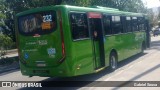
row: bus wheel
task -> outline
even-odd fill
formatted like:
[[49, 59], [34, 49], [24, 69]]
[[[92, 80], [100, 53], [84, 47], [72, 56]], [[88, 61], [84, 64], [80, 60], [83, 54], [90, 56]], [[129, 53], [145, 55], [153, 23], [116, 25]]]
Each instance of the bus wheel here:
[[111, 71], [115, 71], [117, 68], [117, 60], [118, 62], [117, 58], [118, 60], [116, 53], [112, 52], [110, 55], [110, 69]]

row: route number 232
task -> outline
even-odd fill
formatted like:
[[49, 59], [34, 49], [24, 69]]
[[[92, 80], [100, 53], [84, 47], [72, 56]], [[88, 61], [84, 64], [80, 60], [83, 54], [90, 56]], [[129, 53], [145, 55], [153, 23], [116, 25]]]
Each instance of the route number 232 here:
[[43, 16], [43, 22], [51, 22], [52, 20], [52, 15], [47, 15]]

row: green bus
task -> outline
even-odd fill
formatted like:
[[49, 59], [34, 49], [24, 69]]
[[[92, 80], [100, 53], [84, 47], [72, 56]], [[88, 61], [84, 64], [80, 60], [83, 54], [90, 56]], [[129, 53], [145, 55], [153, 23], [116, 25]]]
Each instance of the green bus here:
[[118, 62], [128, 58], [132, 56], [142, 52], [146, 48], [147, 38], [146, 30], [148, 29], [146, 24], [147, 19], [145, 15], [140, 13], [125, 12], [117, 9], [97, 6], [87, 7], [83, 7], [64, 5], [58, 5], [54, 6], [50, 6], [37, 8], [25, 11], [17, 14], [16, 17], [16, 31], [18, 50], [20, 62], [21, 74], [29, 76], [39, 76], [50, 77], [54, 76], [63, 77], [68, 77], [87, 74], [99, 72], [100, 71], [107, 67], [114, 71], [117, 68]]

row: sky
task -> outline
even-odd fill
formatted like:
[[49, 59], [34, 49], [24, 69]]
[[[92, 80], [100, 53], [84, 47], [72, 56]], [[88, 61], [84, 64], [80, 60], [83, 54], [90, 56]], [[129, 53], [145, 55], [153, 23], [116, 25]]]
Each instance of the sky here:
[[160, 0], [142, 0], [148, 8], [159, 7], [160, 5]]

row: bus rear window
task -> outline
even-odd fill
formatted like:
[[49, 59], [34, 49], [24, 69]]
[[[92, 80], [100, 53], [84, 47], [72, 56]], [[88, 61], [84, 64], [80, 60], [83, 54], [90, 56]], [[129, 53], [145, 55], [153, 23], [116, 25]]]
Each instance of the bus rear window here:
[[26, 35], [40, 34], [43, 35], [41, 34], [46, 34], [51, 32], [55, 30], [56, 28], [56, 12], [54, 11], [48, 11], [46, 12], [41, 12], [27, 15], [21, 16], [18, 18], [19, 30], [20, 33]]

